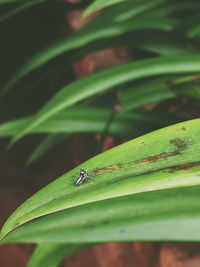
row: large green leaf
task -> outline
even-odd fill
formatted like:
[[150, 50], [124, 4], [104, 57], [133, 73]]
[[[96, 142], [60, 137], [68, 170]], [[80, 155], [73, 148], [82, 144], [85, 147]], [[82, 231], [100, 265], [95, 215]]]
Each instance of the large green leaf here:
[[161, 190], [150, 192], [141, 193], [129, 196], [125, 196], [107, 200], [92, 203], [73, 208], [50, 215], [43, 218], [20, 227], [9, 234], [4, 241], [5, 243], [14, 242], [41, 242], [78, 243], [83, 242], [87, 243], [96, 242], [125, 241], [200, 241], [200, 235], [199, 231], [200, 223], [200, 186], [175, 189]]
[[85, 78], [77, 81], [65, 87], [56, 94], [35, 116], [35, 119], [29, 124], [13, 138], [12, 143], [16, 142], [20, 138], [29, 133], [35, 128], [42, 124], [49, 118], [65, 108], [70, 106], [76, 103], [81, 100], [99, 93], [107, 89], [131, 80], [135, 80], [140, 78], [164, 74], [187, 73], [200, 71], [200, 54], [193, 55], [189, 54], [175, 57], [164, 57], [152, 59], [143, 60], [120, 65], [107, 69]]
[[36, 248], [32, 256], [27, 265], [27, 267], [42, 267], [40, 266], [56, 267], [65, 258], [71, 256], [79, 251], [88, 247], [88, 245], [78, 244], [74, 245], [64, 244], [39, 244]]
[[[40, 216], [79, 205], [100, 200], [142, 192], [168, 188], [196, 185], [200, 185], [200, 144], [199, 140], [200, 130], [200, 119], [196, 119], [164, 128], [133, 140], [112, 149], [94, 157], [59, 178], [44, 188], [22, 204], [10, 217], [5, 224], [1, 232], [1, 237], [5, 236], [9, 231], [26, 222]], [[81, 168], [86, 168], [89, 172], [93, 172], [95, 175], [94, 179], [89, 180], [79, 186], [75, 186], [74, 178]]]

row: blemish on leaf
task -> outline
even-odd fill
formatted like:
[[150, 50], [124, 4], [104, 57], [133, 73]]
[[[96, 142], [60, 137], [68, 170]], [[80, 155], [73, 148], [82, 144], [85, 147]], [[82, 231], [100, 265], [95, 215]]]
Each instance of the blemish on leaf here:
[[[117, 164], [94, 170], [94, 173], [97, 174], [105, 174], [110, 172], [119, 170], [124, 169], [131, 166], [132, 165], [134, 165], [142, 163], [152, 163], [157, 161], [158, 160], [166, 159], [166, 158], [174, 156], [180, 155], [182, 151], [183, 151], [188, 148], [187, 147], [188, 142], [191, 142], [191, 139], [187, 139], [175, 138], [171, 140], [170, 139], [170, 144], [172, 144], [177, 148], [173, 151], [169, 152], [164, 152], [160, 154], [156, 155], [153, 155], [149, 157], [134, 161], [122, 164]], [[143, 142], [141, 142], [141, 144], [146, 144]]]
[[173, 167], [173, 170], [182, 170], [180, 169], [185, 170], [186, 170], [195, 166], [199, 166], [200, 164], [200, 162], [196, 162], [194, 163], [189, 163], [177, 166]]
[[167, 158], [173, 156], [179, 155], [181, 152], [182, 151], [186, 149], [187, 147], [187, 142], [183, 139], [179, 138], [175, 138], [170, 141], [170, 143], [176, 146], [177, 148], [176, 150], [168, 153], [160, 153], [162, 154], [152, 156], [138, 161], [137, 163], [149, 163], [157, 161], [157, 160]]
[[124, 230], [123, 228], [119, 230], [121, 232], [119, 233], [124, 233], [125, 232], [125, 228]]
[[145, 146], [145, 142], [143, 141], [140, 143], [140, 147], [143, 148]]
[[110, 172], [117, 170], [119, 170], [124, 168], [126, 167], [120, 164], [117, 165], [112, 165], [112, 166], [99, 169], [95, 170], [94, 171], [95, 174], [100, 174]]
[[170, 152], [168, 153], [164, 153], [157, 155], [146, 158], [138, 161], [138, 163], [149, 163], [154, 162], [160, 159], [166, 158], [174, 155], [174, 152]]
[[108, 222], [110, 221], [104, 221], [103, 224], [105, 224], [105, 225], [110, 223]]
[[157, 155], [150, 157], [143, 160], [143, 162], [150, 162], [155, 161], [161, 158], [161, 155]]
[[185, 150], [187, 146], [186, 147], [187, 142], [183, 139], [179, 138], [174, 138], [176, 139], [173, 139], [169, 142], [172, 144], [176, 146], [177, 146], [178, 151], [177, 152], [179, 151], [179, 153], [184, 150]]

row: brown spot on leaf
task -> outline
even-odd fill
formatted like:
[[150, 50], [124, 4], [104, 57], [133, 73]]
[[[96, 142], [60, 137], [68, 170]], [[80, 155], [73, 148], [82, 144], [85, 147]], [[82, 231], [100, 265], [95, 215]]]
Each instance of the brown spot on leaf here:
[[170, 141], [170, 143], [176, 146], [177, 148], [176, 150], [168, 153], [160, 153], [162, 154], [152, 156], [138, 161], [138, 163], [149, 163], [154, 162], [160, 159], [167, 158], [173, 156], [179, 155], [181, 152], [182, 151], [186, 149], [187, 148], [186, 143], [187, 142], [183, 139], [179, 138], [175, 138]]
[[94, 171], [95, 174], [100, 174], [109, 172], [125, 168], [125, 166], [118, 164], [120, 165], [115, 165], [108, 167], [103, 168], [95, 170]]
[[170, 142], [170, 143], [175, 145], [176, 146], [177, 146], [178, 151], [176, 152], [180, 152], [179, 153], [184, 150], [186, 149], [186, 141], [184, 139], [178, 138], [174, 138], [176, 139], [172, 139]]
[[191, 168], [195, 166], [199, 166], [200, 164], [200, 162], [196, 162], [194, 163], [189, 163], [181, 165], [174, 167], [174, 169], [178, 170], [182, 169], [185, 170]]
[[160, 155], [157, 155], [150, 157], [143, 160], [143, 162], [150, 162], [155, 161], [159, 159], [160, 159], [161, 156]]
[[139, 161], [137, 162], [140, 163], [149, 163], [154, 162], [160, 159], [166, 158], [172, 156], [176, 155], [173, 153], [175, 152], [170, 152], [168, 153], [164, 153], [157, 155], [146, 158]]
[[[103, 174], [109, 172], [115, 171], [129, 167], [131, 165], [133, 165], [141, 163], [152, 163], [156, 161], [161, 159], [165, 159], [169, 157], [180, 155], [182, 151], [186, 149], [188, 140], [183, 139], [179, 138], [175, 138], [171, 140], [170, 139], [170, 144], [172, 144], [176, 146], [176, 150], [167, 153], [165, 152], [162, 153], [157, 155], [153, 155], [149, 157], [138, 160], [131, 162], [122, 164], [118, 164], [110, 166], [109, 166], [99, 169], [94, 170], [94, 173], [97, 174]], [[143, 143], [145, 142], [141, 142], [141, 144]]]

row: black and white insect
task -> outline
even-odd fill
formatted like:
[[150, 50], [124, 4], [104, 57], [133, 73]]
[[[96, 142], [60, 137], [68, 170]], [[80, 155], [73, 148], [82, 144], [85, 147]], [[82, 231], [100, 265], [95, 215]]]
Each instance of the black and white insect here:
[[90, 178], [93, 178], [93, 174], [91, 173], [87, 173], [89, 172], [85, 169], [81, 168], [79, 172], [79, 174], [80, 175], [76, 176], [76, 180], [75, 185], [78, 186], [84, 182], [86, 180]]

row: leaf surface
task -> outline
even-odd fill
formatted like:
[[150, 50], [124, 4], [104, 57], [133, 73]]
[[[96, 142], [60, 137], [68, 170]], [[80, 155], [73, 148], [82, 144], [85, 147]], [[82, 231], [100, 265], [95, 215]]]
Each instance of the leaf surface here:
[[50, 215], [20, 227], [9, 234], [5, 240], [7, 242], [56, 242], [63, 243], [67, 242], [75, 244], [81, 242], [89, 243], [93, 242], [126, 241], [200, 241], [200, 234], [198, 230], [200, 225], [200, 186], [192, 187], [154, 191], [150, 192], [140, 193], [134, 195], [121, 197], [92, 203], [73, 208]]
[[[60, 177], [45, 187], [23, 203], [9, 218], [2, 229], [1, 238], [17, 226], [40, 216], [61, 210], [95, 201], [127, 195], [142, 192], [169, 188], [180, 187], [195, 185], [200, 185], [200, 144], [199, 140], [200, 130], [200, 119], [196, 119], [164, 128], [123, 144], [98, 155], [94, 157]], [[79, 186], [75, 186], [74, 176], [78, 174], [80, 168], [84, 168], [95, 175], [94, 179], [89, 179]]]

